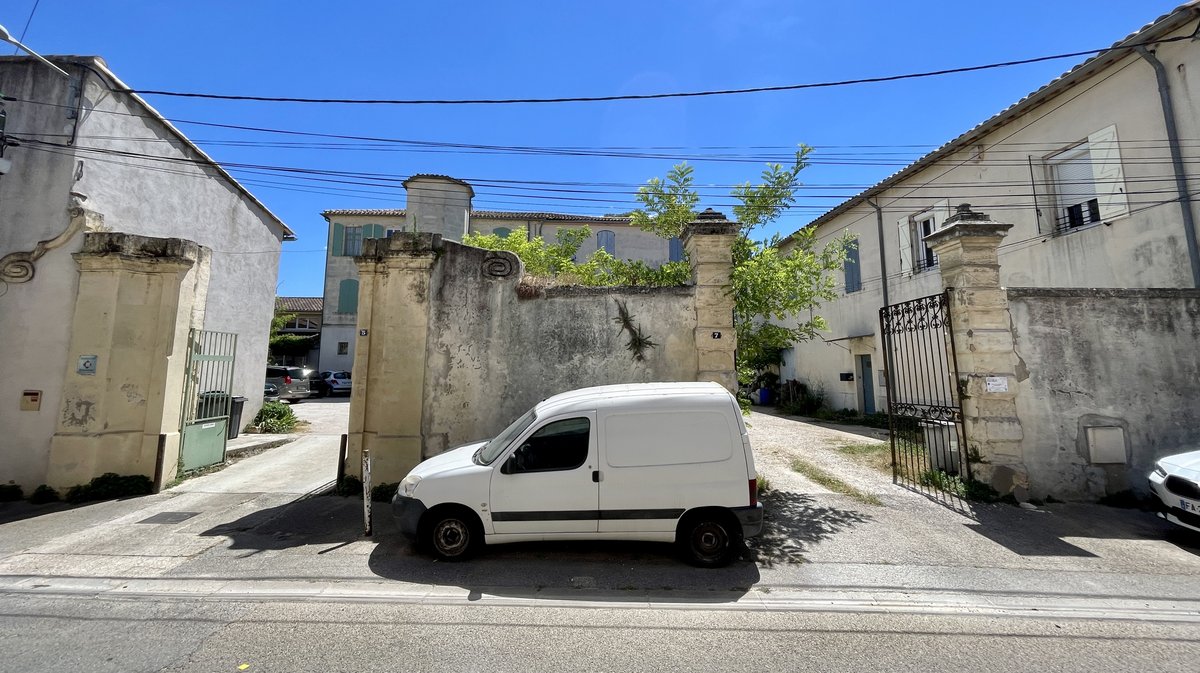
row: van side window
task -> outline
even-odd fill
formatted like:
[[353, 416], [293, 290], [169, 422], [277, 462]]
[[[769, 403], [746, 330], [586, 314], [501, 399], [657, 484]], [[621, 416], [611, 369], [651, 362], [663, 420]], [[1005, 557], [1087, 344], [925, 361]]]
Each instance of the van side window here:
[[551, 422], [539, 429], [524, 442], [512, 455], [506, 465], [506, 471], [511, 474], [515, 473], [570, 470], [580, 467], [586, 459], [589, 451], [590, 433], [590, 422], [588, 418], [572, 418]]

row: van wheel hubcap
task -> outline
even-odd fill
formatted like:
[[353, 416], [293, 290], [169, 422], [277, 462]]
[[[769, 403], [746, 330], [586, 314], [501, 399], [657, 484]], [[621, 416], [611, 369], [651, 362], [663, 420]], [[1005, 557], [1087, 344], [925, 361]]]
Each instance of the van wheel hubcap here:
[[445, 520], [440, 523], [435, 532], [435, 543], [439, 551], [448, 556], [453, 556], [462, 552], [465, 548], [469, 539], [469, 531], [464, 523], [458, 520]]
[[719, 556], [727, 546], [728, 539], [724, 528], [715, 522], [706, 522], [699, 525], [694, 529], [692, 538], [694, 550], [698, 556], [705, 558], [711, 558]]

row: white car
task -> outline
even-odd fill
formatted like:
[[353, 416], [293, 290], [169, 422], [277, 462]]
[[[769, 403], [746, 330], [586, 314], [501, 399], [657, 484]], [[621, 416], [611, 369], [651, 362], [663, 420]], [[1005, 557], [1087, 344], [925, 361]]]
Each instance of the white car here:
[[324, 378], [329, 394], [341, 394], [350, 395], [352, 391], [352, 384], [351, 373], [346, 371], [335, 371], [331, 372], [327, 372]]
[[1159, 516], [1172, 523], [1200, 532], [1200, 450], [1165, 457], [1159, 460], [1149, 478], [1150, 489], [1155, 497]]
[[618, 385], [583, 389], [557, 395], [538, 404], [490, 441], [473, 443], [435, 456], [416, 466], [400, 484], [392, 505], [402, 533], [446, 561], [464, 559], [483, 544], [541, 540], [608, 539], [675, 542], [686, 559], [701, 568], [727, 565], [741, 553], [743, 539], [760, 533], [763, 523], [762, 505], [757, 502], [756, 473], [750, 444], [737, 400], [720, 384], [691, 382]]

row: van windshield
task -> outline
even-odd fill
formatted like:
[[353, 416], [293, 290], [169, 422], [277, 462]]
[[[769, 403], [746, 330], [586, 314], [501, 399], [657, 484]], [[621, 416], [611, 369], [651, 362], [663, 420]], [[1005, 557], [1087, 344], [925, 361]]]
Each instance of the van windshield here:
[[477, 452], [474, 457], [476, 463], [482, 465], [489, 465], [498, 457], [511, 442], [531, 425], [536, 419], [535, 409], [531, 409], [519, 418]]

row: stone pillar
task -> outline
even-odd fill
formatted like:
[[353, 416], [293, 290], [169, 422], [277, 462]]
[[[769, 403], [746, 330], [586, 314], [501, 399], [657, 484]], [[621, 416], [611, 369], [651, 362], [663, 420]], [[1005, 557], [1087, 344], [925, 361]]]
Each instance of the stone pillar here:
[[1012, 225], [994, 222], [985, 214], [971, 211], [969, 204], [962, 204], [946, 222], [944, 228], [925, 238], [937, 257], [944, 288], [949, 291], [949, 307], [953, 328], [953, 339], [964, 418], [965, 440], [974, 478], [989, 484], [1003, 495], [1011, 493], [1021, 500], [1028, 498], [1028, 478], [1022, 451], [1023, 432], [1017, 409], [1017, 362], [1006, 290], [1000, 284], [997, 252], [1000, 242]]
[[356, 258], [359, 277], [359, 292], [356, 343], [352, 375], [354, 382], [351, 396], [346, 474], [361, 475], [362, 449], [370, 449], [373, 483], [397, 482], [422, 460], [422, 416], [427, 336], [430, 317], [430, 282], [433, 266], [442, 246], [442, 238], [439, 234], [402, 232], [385, 239], [364, 240], [362, 255]]
[[[61, 411], [51, 443], [46, 482], [58, 490], [86, 482], [106, 472], [171, 479], [178, 459], [180, 413], [188, 330], [196, 316], [194, 303], [204, 295], [210, 251], [193, 242], [175, 238], [152, 238], [128, 234], [103, 232], [86, 234], [81, 252], [73, 254], [81, 271], [71, 327], [71, 342], [64, 380]], [[163, 475], [155, 475], [161, 434], [166, 440]]]
[[695, 286], [697, 371], [697, 381], [716, 381], [736, 394], [737, 382], [734, 358], [737, 342], [733, 319], [734, 299], [731, 291], [732, 249], [739, 233], [739, 223], [726, 220], [722, 213], [707, 209], [684, 228], [681, 239], [692, 266], [692, 281]]

